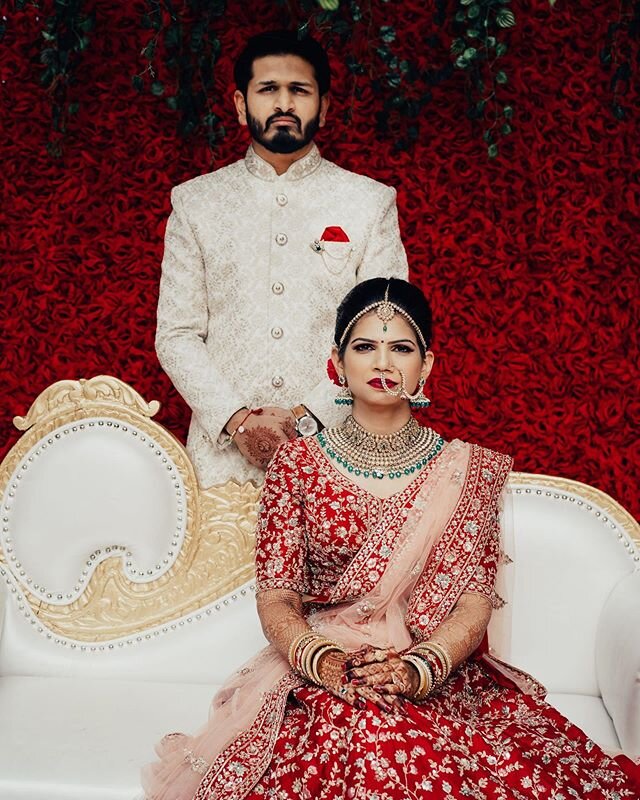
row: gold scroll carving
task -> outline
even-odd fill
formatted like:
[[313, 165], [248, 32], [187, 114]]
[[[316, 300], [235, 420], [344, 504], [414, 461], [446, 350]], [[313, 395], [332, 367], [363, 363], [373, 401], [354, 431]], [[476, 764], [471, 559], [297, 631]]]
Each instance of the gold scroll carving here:
[[[180, 473], [185, 485], [187, 513], [186, 534], [177, 560], [165, 574], [147, 582], [134, 582], [125, 575], [122, 555], [108, 558], [98, 564], [82, 594], [75, 600], [65, 605], [48, 603], [33, 594], [24, 580], [19, 581], [19, 587], [31, 609], [43, 626], [55, 635], [81, 642], [101, 642], [132, 636], [183, 617], [211, 603], [250, 580], [253, 575], [254, 531], [259, 490], [251, 481], [241, 485], [234, 481], [206, 490], [199, 489], [192, 465], [184, 448], [173, 435], [149, 418], [160, 408], [157, 401], [147, 402], [130, 386], [108, 375], [87, 380], [61, 381], [52, 385], [38, 397], [25, 417], [16, 417], [15, 425], [26, 432], [8, 454], [0, 467], [0, 486], [4, 492], [16, 467], [36, 444], [62, 426], [89, 418], [104, 418], [135, 426], [164, 449]], [[6, 554], [0, 549], [0, 563], [8, 567]]]

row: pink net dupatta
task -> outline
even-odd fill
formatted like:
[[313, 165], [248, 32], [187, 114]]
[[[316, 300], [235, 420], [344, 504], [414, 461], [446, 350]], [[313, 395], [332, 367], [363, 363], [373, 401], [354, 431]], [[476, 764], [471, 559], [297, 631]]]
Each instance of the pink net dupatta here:
[[253, 728], [256, 740], [271, 744], [280, 727], [289, 691], [304, 682], [292, 673], [288, 663], [273, 646], [268, 646], [229, 679], [213, 698], [207, 725], [193, 737], [178, 732], [164, 737], [155, 748], [160, 761], [146, 766], [142, 772], [142, 783], [146, 800], [193, 800], [201, 783], [216, 766], [216, 761], [222, 761], [221, 769], [228, 764], [229, 759], [223, 759], [226, 750], [234, 747], [246, 732]]
[[[237, 770], [248, 770], [256, 781], [268, 765], [284, 714], [288, 693], [294, 688], [303, 685], [303, 679], [291, 672], [288, 661], [270, 645], [231, 677], [214, 698], [207, 726], [192, 738], [179, 733], [165, 736], [156, 749], [161, 761], [144, 768], [143, 783], [147, 800], [189, 800], [224, 796], [224, 773], [235, 772], [233, 786], [237, 790]], [[355, 650], [366, 644], [403, 649], [411, 644], [411, 635], [404, 622], [408, 600], [430, 552], [442, 533], [459, 500], [462, 486], [451, 478], [454, 472], [466, 473], [469, 459], [469, 446], [456, 440], [445, 447], [433, 466], [409, 512], [384, 573], [373, 590], [364, 597], [330, 606], [311, 615], [308, 620], [311, 626], [334, 639], [348, 650]], [[252, 766], [249, 770], [245, 757], [250, 749]], [[215, 784], [220, 790], [207, 790]]]

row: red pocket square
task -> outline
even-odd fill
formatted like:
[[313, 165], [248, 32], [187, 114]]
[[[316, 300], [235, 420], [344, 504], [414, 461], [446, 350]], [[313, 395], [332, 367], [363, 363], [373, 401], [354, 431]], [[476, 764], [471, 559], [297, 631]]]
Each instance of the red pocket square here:
[[349, 238], [342, 228], [338, 226], [328, 226], [324, 231], [321, 237], [320, 241], [329, 242], [350, 242]]

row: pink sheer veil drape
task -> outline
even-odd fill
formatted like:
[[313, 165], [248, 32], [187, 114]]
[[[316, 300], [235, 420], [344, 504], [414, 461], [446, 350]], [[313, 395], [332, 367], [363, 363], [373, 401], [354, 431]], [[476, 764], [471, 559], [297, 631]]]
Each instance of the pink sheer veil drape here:
[[[459, 499], [461, 487], [452, 477], [454, 473], [466, 474], [470, 450], [467, 444], [455, 440], [444, 448], [414, 501], [383, 575], [370, 593], [353, 601], [332, 605], [313, 614], [307, 619], [311, 626], [340, 643], [346, 650], [354, 650], [366, 644], [403, 649], [411, 645], [411, 635], [404, 621], [408, 600], [430, 552], [439, 539]], [[250, 727], [269, 694], [277, 693], [279, 683], [292, 673], [288, 662], [273, 646], [269, 646], [233, 675], [214, 697], [207, 725], [194, 737], [177, 734], [166, 735], [156, 749], [161, 761], [146, 767], [143, 773], [143, 784], [147, 800], [192, 800], [207, 766], [241, 733]], [[287, 682], [284, 692], [303, 683], [302, 678]]]

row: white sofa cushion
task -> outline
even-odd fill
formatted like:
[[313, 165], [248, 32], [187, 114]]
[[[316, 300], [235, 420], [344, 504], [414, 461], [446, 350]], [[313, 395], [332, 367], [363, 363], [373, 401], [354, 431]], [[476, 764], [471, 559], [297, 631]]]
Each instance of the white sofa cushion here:
[[[577, 493], [546, 487], [542, 478], [539, 487], [535, 486], [536, 477], [516, 474], [509, 480], [513, 496], [513, 525], [515, 534], [512, 590], [509, 594], [509, 605], [498, 615], [490, 631], [492, 650], [498, 657], [527, 671], [543, 683], [551, 693], [584, 695], [598, 697], [600, 693], [594, 656], [597, 624], [602, 607], [614, 586], [633, 570], [627, 539], [619, 525], [609, 517], [595, 501], [586, 500]], [[491, 636], [500, 616], [506, 613], [509, 619], [504, 636]]]
[[599, 619], [596, 642], [596, 665], [599, 684], [605, 707], [616, 722], [616, 728], [623, 750], [633, 758], [640, 758], [640, 570], [619, 581], [605, 603]]
[[20, 677], [3, 677], [0, 681], [0, 799], [5, 800], [133, 800], [140, 791], [140, 766], [154, 760], [153, 745], [165, 734], [172, 731], [194, 732], [205, 724], [211, 699], [218, 687], [213, 685], [177, 684], [108, 680]]
[[29, 590], [42, 600], [67, 603], [80, 595], [88, 578], [100, 562], [111, 556], [127, 553], [122, 563], [125, 574], [134, 582], [163, 575], [174, 563], [185, 536], [187, 493], [180, 471], [162, 445], [135, 425], [106, 417], [90, 418], [60, 426], [35, 444], [16, 466], [4, 498], [2, 536], [14, 570], [29, 577]]

